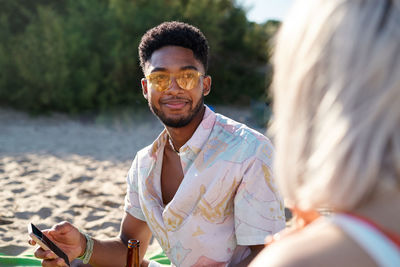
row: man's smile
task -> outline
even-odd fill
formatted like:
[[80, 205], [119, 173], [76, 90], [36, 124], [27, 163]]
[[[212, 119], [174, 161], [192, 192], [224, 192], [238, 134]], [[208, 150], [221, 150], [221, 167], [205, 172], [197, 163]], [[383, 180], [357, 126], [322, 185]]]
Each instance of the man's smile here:
[[161, 105], [163, 105], [170, 109], [181, 109], [185, 107], [190, 101], [186, 99], [178, 98], [172, 98], [174, 99], [169, 99], [161, 100]]

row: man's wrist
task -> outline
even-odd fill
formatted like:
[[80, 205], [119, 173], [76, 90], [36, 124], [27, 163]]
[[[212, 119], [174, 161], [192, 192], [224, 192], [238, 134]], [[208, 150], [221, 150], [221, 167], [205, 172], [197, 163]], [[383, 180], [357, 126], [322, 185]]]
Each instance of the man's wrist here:
[[81, 232], [82, 235], [84, 235], [86, 242], [85, 241], [86, 245], [82, 247], [84, 247], [85, 248], [83, 253], [77, 258], [80, 259], [84, 262], [82, 263], [86, 264], [90, 262], [89, 261], [92, 255], [93, 251], [94, 240], [87, 234]]
[[85, 235], [86, 234], [81, 231], [80, 232], [80, 245], [81, 251], [77, 258], [82, 258], [84, 255], [86, 251], [87, 241], [87, 240]]

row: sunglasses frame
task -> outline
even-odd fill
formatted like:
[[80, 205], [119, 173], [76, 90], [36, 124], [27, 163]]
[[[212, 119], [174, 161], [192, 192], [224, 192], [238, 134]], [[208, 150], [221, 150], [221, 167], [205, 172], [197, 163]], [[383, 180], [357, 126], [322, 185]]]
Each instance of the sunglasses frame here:
[[[175, 78], [176, 82], [181, 89], [186, 90], [188, 91], [193, 89], [198, 85], [200, 81], [200, 77], [204, 77], [207, 76], [198, 71], [193, 69], [185, 69], [187, 70], [182, 70], [178, 72], [174, 73], [172, 73], [165, 71], [156, 71], [146, 76], [145, 77], [148, 82], [155, 85], [154, 87], [157, 91], [162, 92], [168, 90], [170, 87], [172, 83], [172, 77]], [[197, 83], [193, 88], [187, 89], [181, 86], [179, 79], [176, 78], [176, 77], [185, 72], [189, 72], [196, 73], [197, 77], [196, 76], [197, 82]], [[169, 80], [167, 86], [161, 90], [159, 88], [161, 87], [155, 83], [152, 83], [151, 81], [151, 77], [153, 74], [157, 74], [158, 73], [162, 73], [167, 75], [168, 77], [169, 75]]]

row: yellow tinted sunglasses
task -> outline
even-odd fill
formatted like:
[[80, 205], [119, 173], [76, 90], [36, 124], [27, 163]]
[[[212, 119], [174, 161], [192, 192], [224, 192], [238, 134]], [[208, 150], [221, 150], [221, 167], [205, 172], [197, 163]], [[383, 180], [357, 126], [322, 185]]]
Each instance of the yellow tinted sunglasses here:
[[146, 77], [152, 87], [153, 86], [157, 91], [161, 92], [167, 90], [171, 85], [172, 77], [174, 77], [179, 87], [185, 90], [191, 90], [196, 87], [199, 83], [200, 77], [205, 75], [195, 70], [189, 69], [187, 70], [182, 70], [176, 73], [171, 73], [164, 71], [157, 71], [153, 72]]

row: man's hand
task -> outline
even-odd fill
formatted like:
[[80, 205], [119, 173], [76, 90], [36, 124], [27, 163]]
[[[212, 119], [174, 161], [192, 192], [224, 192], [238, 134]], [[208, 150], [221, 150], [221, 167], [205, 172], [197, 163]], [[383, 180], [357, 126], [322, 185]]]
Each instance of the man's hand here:
[[[142, 266], [147, 266], [148, 261], [142, 260], [145, 254], [152, 234], [145, 221], [139, 220], [126, 212], [122, 220], [120, 235], [116, 237], [102, 240], [93, 238], [93, 252], [89, 263], [94, 266], [104, 267], [117, 266], [125, 266], [127, 255], [127, 248], [126, 244], [130, 238], [140, 240], [140, 259]], [[86, 238], [78, 229], [68, 222], [64, 222], [54, 226], [51, 230], [42, 231], [50, 239], [62, 250], [66, 253], [70, 261], [84, 254], [86, 247]], [[63, 259], [59, 258], [53, 253], [39, 248], [34, 252], [37, 258], [43, 259], [42, 266], [66, 266]], [[34, 245], [33, 239], [29, 244]]]
[[[66, 253], [70, 261], [83, 254], [86, 248], [86, 239], [83, 234], [80, 233], [78, 229], [71, 224], [67, 222], [64, 222], [57, 224], [52, 228], [48, 230], [44, 230], [43, 233], [50, 239], [62, 250]], [[40, 247], [35, 250], [34, 256], [38, 258], [43, 259], [42, 266], [67, 266], [63, 259], [60, 258], [50, 250], [45, 250]], [[35, 242], [33, 240], [29, 240], [30, 245], [35, 245]]]

